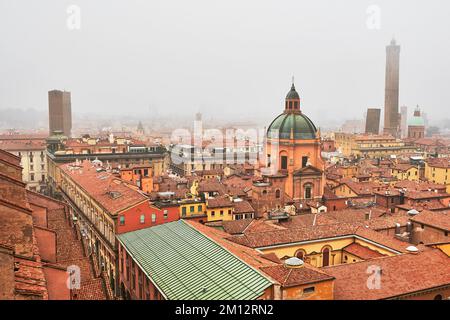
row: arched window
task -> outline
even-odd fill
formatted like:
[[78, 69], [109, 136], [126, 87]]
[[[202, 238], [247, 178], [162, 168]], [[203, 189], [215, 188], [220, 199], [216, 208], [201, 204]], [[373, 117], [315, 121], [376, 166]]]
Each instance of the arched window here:
[[278, 188], [275, 193], [275, 195], [277, 199], [280, 198], [281, 194], [280, 190]]
[[284, 155], [282, 155], [281, 158], [281, 170], [286, 170], [288, 166], [288, 157]]
[[265, 191], [264, 189], [262, 192], [263, 195], [266, 195], [267, 193], [266, 189]]
[[300, 259], [303, 260], [304, 260], [305, 256], [306, 256], [306, 252], [302, 249], [300, 249], [296, 251], [295, 256]]
[[435, 300], [443, 300], [443, 299], [442, 295], [439, 294], [435, 296], [434, 299]]
[[322, 266], [325, 267], [330, 265], [330, 248], [328, 247], [324, 247], [322, 250]]

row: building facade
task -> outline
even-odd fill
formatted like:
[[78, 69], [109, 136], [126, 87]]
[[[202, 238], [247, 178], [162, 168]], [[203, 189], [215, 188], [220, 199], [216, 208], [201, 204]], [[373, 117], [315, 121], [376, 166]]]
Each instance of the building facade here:
[[34, 191], [46, 193], [47, 170], [46, 147], [45, 138], [41, 135], [7, 135], [5, 136], [0, 136], [0, 148], [9, 152], [19, 157], [20, 159], [20, 164], [22, 168], [22, 181], [26, 183], [27, 189]]
[[391, 136], [387, 135], [361, 135], [338, 132], [335, 135], [335, 141], [337, 149], [346, 157], [352, 157], [381, 158], [383, 157], [387, 158], [392, 155], [397, 156], [404, 154], [416, 153], [417, 148], [411, 145], [407, 145], [402, 141]]
[[411, 139], [416, 140], [421, 139], [425, 137], [425, 124], [424, 120], [421, 115], [421, 112], [419, 106], [417, 106], [414, 112], [413, 117], [408, 123], [408, 138]]
[[379, 134], [380, 118], [381, 113], [381, 109], [375, 108], [369, 108], [367, 111], [366, 122], [365, 133], [368, 134]]
[[268, 179], [282, 179], [284, 182], [284, 191], [288, 196], [294, 200], [317, 199], [322, 199], [325, 182], [324, 167], [325, 163], [321, 156], [321, 146], [320, 133], [316, 128], [313, 122], [301, 111], [300, 98], [293, 83], [291, 89], [288, 93], [285, 100], [284, 112], [273, 120], [267, 131], [266, 147], [265, 151], [266, 155], [266, 167], [261, 169], [262, 175]]
[[400, 46], [395, 43], [397, 42], [393, 39], [390, 44], [386, 48], [386, 63], [385, 86], [385, 94], [384, 117], [384, 133], [395, 137], [399, 137], [399, 128], [400, 124], [399, 109], [399, 70], [400, 50]]
[[66, 91], [53, 90], [48, 92], [49, 110], [49, 135], [53, 134], [57, 131], [61, 131], [65, 136], [69, 137], [71, 136], [72, 126], [71, 99], [71, 93]]

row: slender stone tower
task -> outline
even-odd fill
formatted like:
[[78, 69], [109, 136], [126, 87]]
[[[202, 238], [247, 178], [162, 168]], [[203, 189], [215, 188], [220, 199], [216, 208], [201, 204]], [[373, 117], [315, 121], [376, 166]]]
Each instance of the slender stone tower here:
[[400, 47], [396, 43], [394, 38], [386, 48], [386, 67], [385, 90], [384, 122], [384, 134], [389, 134], [395, 137], [399, 137], [400, 133], [399, 126], [400, 128], [399, 105], [399, 69]]

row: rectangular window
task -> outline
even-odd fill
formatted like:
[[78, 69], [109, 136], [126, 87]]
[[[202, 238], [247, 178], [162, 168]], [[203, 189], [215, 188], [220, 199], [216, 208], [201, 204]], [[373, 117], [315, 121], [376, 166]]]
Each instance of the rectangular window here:
[[145, 223], [145, 216], [146, 215], [142, 214], [140, 216], [140, 223], [143, 224]]
[[308, 157], [307, 156], [303, 156], [302, 159], [302, 167], [306, 167], [306, 166], [308, 162]]
[[211, 211], [211, 216], [214, 217], [215, 215], [215, 211]]
[[194, 206], [190, 206], [190, 208], [189, 208], [191, 213], [195, 212], [194, 211]]
[[30, 174], [30, 180], [33, 181], [34, 181], [34, 174], [32, 174], [34, 173]]
[[168, 218], [168, 210], [164, 210], [164, 219], [167, 220]]
[[304, 294], [310, 294], [315, 292], [315, 287], [306, 287], [308, 288], [304, 288], [303, 291]]
[[288, 160], [287, 156], [281, 156], [281, 168], [282, 170], [286, 170], [287, 168], [287, 160]]
[[120, 225], [125, 225], [125, 216], [121, 215], [123, 216], [120, 216], [119, 221]]
[[202, 212], [202, 207], [200, 204], [198, 207], [198, 212]]
[[223, 216], [224, 213], [223, 210], [220, 210], [220, 216]]
[[186, 210], [187, 212], [186, 207], [182, 207], [182, 216], [185, 217], [186, 215]]
[[154, 213], [152, 213], [152, 223], [155, 223], [156, 221], [156, 214]]

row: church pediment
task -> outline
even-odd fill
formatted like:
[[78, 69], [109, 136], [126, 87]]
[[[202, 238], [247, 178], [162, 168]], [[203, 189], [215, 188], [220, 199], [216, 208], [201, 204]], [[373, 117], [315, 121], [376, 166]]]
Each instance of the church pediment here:
[[293, 175], [295, 176], [299, 176], [316, 175], [321, 175], [323, 171], [313, 166], [309, 165], [307, 166], [302, 168], [298, 170], [294, 171]]

